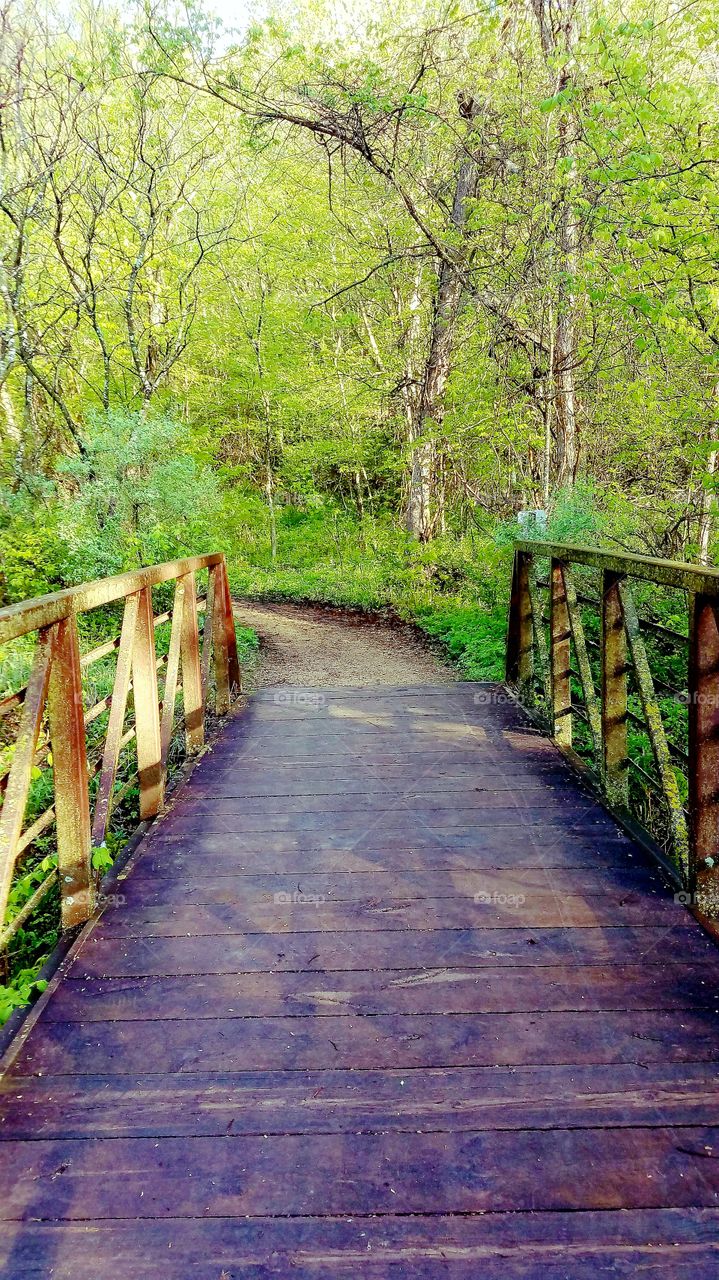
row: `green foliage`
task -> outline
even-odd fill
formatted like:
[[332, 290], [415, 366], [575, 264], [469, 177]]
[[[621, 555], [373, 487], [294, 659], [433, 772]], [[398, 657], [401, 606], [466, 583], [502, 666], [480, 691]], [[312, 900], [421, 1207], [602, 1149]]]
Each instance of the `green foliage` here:
[[273, 567], [265, 544], [258, 547], [252, 561], [239, 559], [230, 564], [231, 585], [236, 594], [278, 600], [298, 600], [376, 611], [389, 610], [404, 620], [416, 623], [459, 667], [465, 679], [501, 679], [504, 665], [503, 652], [511, 555], [491, 542], [445, 537], [422, 547], [399, 531], [391, 520], [361, 521], [330, 506], [304, 512], [293, 508], [282, 510], [278, 526], [278, 561]]
[[47, 482], [37, 482], [30, 493], [25, 489], [15, 492], [11, 488], [0, 485], [0, 604], [12, 603], [48, 592], [61, 574], [66, 552], [58, 533], [54, 486]]
[[100, 874], [110, 869], [113, 864], [113, 859], [112, 855], [107, 847], [104, 845], [92, 849], [91, 859], [93, 868]]
[[556, 496], [547, 526], [547, 536], [549, 540], [571, 544], [584, 544], [595, 545], [599, 541], [602, 529], [602, 518], [598, 509], [597, 494], [594, 486], [586, 482], [575, 485], [570, 489], [560, 490]]
[[88, 418], [83, 456], [61, 460], [58, 469], [61, 491], [58, 526], [67, 551], [65, 572], [70, 581], [83, 581], [116, 573], [129, 568], [197, 554], [199, 548], [218, 545], [218, 528], [222, 528], [223, 502], [217, 479], [209, 467], [199, 464], [184, 448], [183, 427], [169, 418], [115, 410], [104, 415], [93, 414]]
[[39, 965], [34, 967], [20, 970], [11, 985], [0, 985], [0, 1027], [6, 1022], [15, 1010], [33, 1002], [45, 989], [47, 982], [38, 979]]
[[451, 659], [457, 664], [464, 680], [499, 680], [504, 679], [507, 609], [498, 605], [491, 609], [442, 602], [438, 607], [421, 609], [417, 613], [418, 624], [429, 636], [438, 641]]

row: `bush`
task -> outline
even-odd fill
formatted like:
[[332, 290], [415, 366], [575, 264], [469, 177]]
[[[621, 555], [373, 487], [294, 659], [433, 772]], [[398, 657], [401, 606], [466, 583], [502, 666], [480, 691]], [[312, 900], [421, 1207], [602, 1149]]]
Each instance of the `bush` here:
[[226, 512], [218, 479], [211, 469], [200, 464], [185, 450], [185, 430], [167, 417], [146, 417], [141, 414], [118, 410], [91, 417], [86, 430], [85, 456], [64, 460], [60, 465], [59, 528], [67, 550], [65, 577], [74, 583], [117, 573], [127, 569], [217, 549], [227, 535]]

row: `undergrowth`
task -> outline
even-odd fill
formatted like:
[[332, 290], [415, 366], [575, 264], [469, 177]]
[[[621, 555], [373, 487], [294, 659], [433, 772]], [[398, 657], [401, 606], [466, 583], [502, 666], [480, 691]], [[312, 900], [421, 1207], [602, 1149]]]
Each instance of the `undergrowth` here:
[[418, 545], [389, 521], [365, 519], [361, 524], [351, 517], [335, 512], [284, 508], [278, 521], [277, 556], [273, 564], [264, 540], [247, 545], [230, 563], [230, 578], [233, 595], [273, 601], [302, 602], [340, 606], [373, 612], [386, 611], [418, 626], [458, 668], [463, 678], [471, 680], [502, 679], [507, 608], [511, 567], [511, 546], [479, 534], [438, 538], [426, 546]]

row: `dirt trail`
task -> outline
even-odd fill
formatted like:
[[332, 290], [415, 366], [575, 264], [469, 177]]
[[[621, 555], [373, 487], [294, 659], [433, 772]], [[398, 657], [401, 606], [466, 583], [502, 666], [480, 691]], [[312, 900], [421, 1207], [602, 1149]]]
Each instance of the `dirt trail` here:
[[306, 687], [331, 687], [432, 684], [452, 681], [457, 677], [409, 627], [366, 618], [362, 615], [319, 607], [241, 602], [234, 607], [238, 623], [253, 628], [260, 637], [260, 659], [253, 672], [247, 672], [247, 689], [279, 685]]

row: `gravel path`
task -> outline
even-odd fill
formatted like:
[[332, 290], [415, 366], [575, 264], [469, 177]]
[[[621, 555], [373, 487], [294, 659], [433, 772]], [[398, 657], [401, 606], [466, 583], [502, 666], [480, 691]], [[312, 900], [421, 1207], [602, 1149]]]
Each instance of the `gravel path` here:
[[368, 619], [362, 615], [319, 607], [241, 602], [234, 609], [237, 622], [254, 629], [260, 637], [260, 659], [253, 672], [247, 672], [246, 687], [251, 688], [282, 685], [301, 687], [344, 687], [449, 683], [456, 679], [454, 672], [437, 658], [411, 627]]

